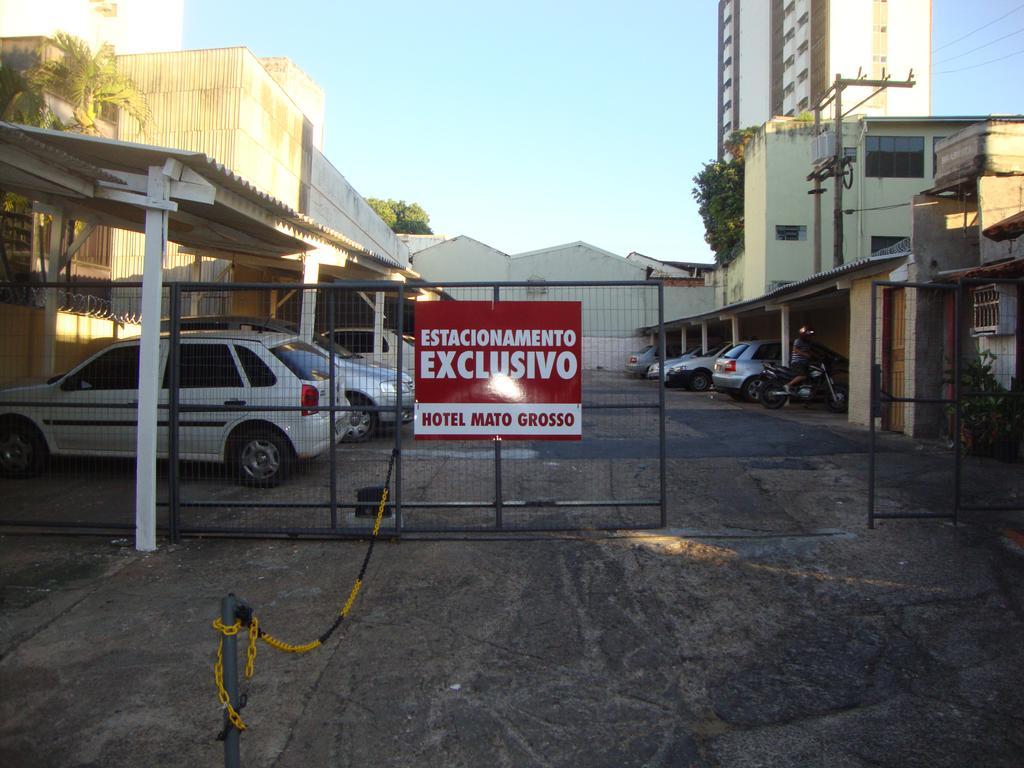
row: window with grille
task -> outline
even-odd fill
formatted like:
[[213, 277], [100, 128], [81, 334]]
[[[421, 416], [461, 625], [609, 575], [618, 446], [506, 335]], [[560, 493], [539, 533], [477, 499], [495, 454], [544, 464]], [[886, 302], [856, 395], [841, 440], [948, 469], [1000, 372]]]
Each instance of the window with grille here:
[[801, 241], [806, 240], [806, 225], [776, 225], [775, 230], [775, 239], [782, 241]]
[[973, 288], [972, 292], [973, 306], [972, 334], [978, 335], [999, 333], [1000, 317], [1000, 293], [995, 284]]

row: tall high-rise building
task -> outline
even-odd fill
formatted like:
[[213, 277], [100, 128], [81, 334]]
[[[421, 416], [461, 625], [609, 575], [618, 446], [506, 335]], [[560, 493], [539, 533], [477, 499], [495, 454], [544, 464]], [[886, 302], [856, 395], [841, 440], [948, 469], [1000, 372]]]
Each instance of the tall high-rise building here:
[[[912, 89], [886, 89], [868, 99], [856, 112], [876, 116], [926, 116], [931, 114], [931, 0], [723, 0], [719, 0], [718, 133], [719, 157], [723, 155], [723, 140], [735, 129], [762, 124], [773, 116], [797, 115], [812, 108], [819, 95], [829, 88], [837, 73], [848, 79], [862, 75], [873, 80], [888, 75], [903, 81], [912, 69], [916, 83]], [[854, 87], [844, 92], [844, 109], [871, 95], [871, 90]]]

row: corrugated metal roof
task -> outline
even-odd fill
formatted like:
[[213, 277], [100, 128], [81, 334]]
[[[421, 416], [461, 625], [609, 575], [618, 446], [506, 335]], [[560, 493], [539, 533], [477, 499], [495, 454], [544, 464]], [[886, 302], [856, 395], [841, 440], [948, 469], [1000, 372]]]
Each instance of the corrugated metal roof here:
[[99, 163], [115, 172], [119, 169], [135, 173], [144, 172], [148, 165], [172, 157], [212, 181], [245, 197], [293, 227], [298, 232], [344, 249], [354, 251], [391, 268], [401, 268], [400, 264], [390, 256], [375, 252], [346, 236], [295, 210], [278, 199], [264, 192], [220, 162], [200, 152], [128, 142], [0, 122], [5, 137], [19, 134], [22, 141], [30, 141], [38, 148], [60, 153], [63, 164], [74, 164], [91, 178], [99, 178], [117, 183], [124, 183], [123, 179], [113, 176], [95, 163]]
[[819, 283], [827, 283], [837, 277], [857, 271], [863, 268], [892, 262], [910, 256], [911, 250], [907, 247], [902, 251], [891, 253], [880, 252], [839, 266], [824, 272], [818, 273], [797, 281], [780, 286], [756, 298], [723, 306], [712, 311], [668, 321], [665, 325], [678, 323], [693, 322], [703, 319], [709, 319], [725, 314], [732, 314], [755, 307], [759, 304], [772, 302], [800, 289]]

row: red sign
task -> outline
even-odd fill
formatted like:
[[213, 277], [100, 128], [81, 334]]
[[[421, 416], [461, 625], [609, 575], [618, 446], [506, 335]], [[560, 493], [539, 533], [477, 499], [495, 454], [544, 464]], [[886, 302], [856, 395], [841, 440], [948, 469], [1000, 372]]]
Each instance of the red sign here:
[[416, 308], [416, 379], [415, 438], [420, 439], [513, 439], [580, 440], [581, 434], [581, 302], [481, 301], [420, 302]]

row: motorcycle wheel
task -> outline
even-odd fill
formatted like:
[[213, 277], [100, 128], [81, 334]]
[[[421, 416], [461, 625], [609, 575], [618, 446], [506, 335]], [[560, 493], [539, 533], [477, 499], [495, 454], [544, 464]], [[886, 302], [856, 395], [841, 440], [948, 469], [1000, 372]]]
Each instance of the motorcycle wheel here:
[[846, 413], [848, 410], [848, 388], [844, 385], [837, 385], [833, 385], [834, 395], [829, 394], [826, 398], [826, 406], [831, 412], [838, 413]]
[[760, 394], [760, 402], [766, 408], [774, 410], [780, 408], [787, 403], [788, 397], [785, 392], [780, 389], [772, 387], [762, 387]]

